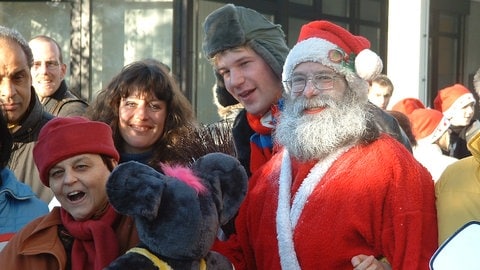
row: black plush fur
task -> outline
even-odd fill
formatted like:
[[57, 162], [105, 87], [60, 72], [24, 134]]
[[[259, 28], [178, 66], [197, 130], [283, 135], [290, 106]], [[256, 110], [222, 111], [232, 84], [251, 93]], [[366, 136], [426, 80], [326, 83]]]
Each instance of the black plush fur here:
[[[231, 263], [223, 256], [210, 250], [216, 237], [219, 227], [224, 224], [234, 216], [244, 198], [247, 187], [247, 174], [236, 158], [220, 153], [212, 153], [204, 156], [195, 161], [191, 168], [195, 175], [201, 179], [203, 184], [207, 188], [207, 192], [198, 194], [195, 190], [180, 180], [162, 174], [150, 167], [137, 162], [127, 162], [119, 165], [112, 173], [107, 183], [107, 193], [112, 206], [120, 213], [132, 216], [135, 220], [141, 243], [138, 245], [147, 249], [175, 269], [198, 269], [198, 264], [203, 257], [207, 261], [207, 269], [233, 269]], [[113, 262], [107, 269], [140, 269], [157, 269], [145, 256], [135, 253], [127, 253]]]

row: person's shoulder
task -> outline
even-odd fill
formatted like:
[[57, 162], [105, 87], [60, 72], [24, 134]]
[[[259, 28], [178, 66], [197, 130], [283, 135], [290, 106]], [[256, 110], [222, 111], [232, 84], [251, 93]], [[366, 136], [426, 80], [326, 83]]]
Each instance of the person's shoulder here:
[[17, 233], [15, 235], [12, 239], [21, 242], [30, 237], [35, 237], [36, 234], [41, 233], [47, 228], [55, 226], [61, 224], [60, 214], [59, 211], [52, 211], [33, 220], [28, 223]]
[[391, 173], [398, 174], [410, 175], [414, 174], [418, 176], [426, 177], [428, 172], [424, 166], [423, 166], [417, 161], [412, 153], [406, 149], [406, 147], [388, 134], [382, 134], [379, 138], [363, 148], [357, 156], [361, 156], [361, 162], [368, 164], [369, 168], [377, 167], [383, 171], [390, 171]]
[[480, 167], [480, 165], [473, 155], [465, 158], [458, 160], [447, 166], [441, 175], [439, 179], [435, 184], [435, 189], [437, 194], [439, 194], [446, 190], [460, 190], [472, 192], [478, 186], [478, 181], [476, 173]]
[[383, 154], [391, 153], [397, 155], [403, 155], [407, 153], [412, 156], [412, 153], [402, 144], [392, 136], [391, 135], [386, 133], [382, 133], [378, 138], [365, 146], [367, 148]]
[[63, 100], [59, 102], [60, 108], [58, 109], [57, 116], [65, 117], [74, 116], [80, 116], [84, 115], [87, 109], [88, 105], [86, 102], [80, 99], [73, 99], [69, 100]]
[[89, 105], [86, 101], [79, 97], [74, 94], [70, 90], [66, 90], [62, 96], [57, 102], [51, 109], [52, 114], [58, 116], [66, 117], [71, 116], [81, 116], [85, 114], [86, 110]]
[[[38, 245], [43, 245], [43, 250], [47, 249], [51, 250], [53, 246], [59, 242], [56, 238], [58, 233], [57, 225], [61, 224], [60, 212], [57, 210], [35, 219], [26, 224], [20, 231], [14, 234], [0, 253], [0, 261], [2, 262], [13, 264], [15, 265], [24, 259], [19, 260], [18, 254], [23, 251], [28, 252], [35, 250], [36, 253], [39, 249]], [[10, 268], [6, 266], [7, 269], [17, 269], [15, 268]], [[2, 270], [5, 265], [2, 264]]]
[[17, 180], [17, 179], [14, 174], [10, 169], [6, 168], [5, 168], [0, 171], [0, 173], [2, 182], [2, 189], [6, 189], [10, 192], [11, 192], [13, 196], [11, 197], [15, 200], [24, 200], [35, 197], [35, 194], [29, 186]]
[[463, 174], [468, 171], [473, 171], [477, 169], [475, 168], [480, 168], [480, 164], [479, 163], [474, 156], [470, 156], [458, 160], [454, 162], [447, 167], [446, 167], [444, 171], [444, 175], [449, 178], [454, 178], [454, 179], [458, 178], [459, 173]]

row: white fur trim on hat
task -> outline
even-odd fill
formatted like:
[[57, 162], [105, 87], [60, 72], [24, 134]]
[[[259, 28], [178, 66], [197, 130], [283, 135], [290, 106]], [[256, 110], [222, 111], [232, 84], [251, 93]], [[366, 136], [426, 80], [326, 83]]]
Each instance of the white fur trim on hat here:
[[444, 112], [442, 113], [449, 119], [450, 119], [454, 116], [455, 112], [461, 109], [467, 105], [471, 103], [475, 104], [475, 99], [472, 93], [465, 93], [455, 100], [455, 102]]
[[448, 129], [450, 126], [450, 121], [444, 116], [430, 135], [418, 140], [418, 144], [429, 143], [427, 144], [432, 144], [442, 137], [443, 134], [448, 131]]

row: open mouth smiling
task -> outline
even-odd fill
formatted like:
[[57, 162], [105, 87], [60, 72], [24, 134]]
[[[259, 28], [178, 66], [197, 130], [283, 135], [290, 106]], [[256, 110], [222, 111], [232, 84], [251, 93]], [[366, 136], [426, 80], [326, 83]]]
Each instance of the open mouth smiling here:
[[79, 191], [73, 191], [75, 192], [68, 193], [67, 196], [68, 200], [72, 202], [75, 202], [82, 199], [85, 195], [85, 192]]

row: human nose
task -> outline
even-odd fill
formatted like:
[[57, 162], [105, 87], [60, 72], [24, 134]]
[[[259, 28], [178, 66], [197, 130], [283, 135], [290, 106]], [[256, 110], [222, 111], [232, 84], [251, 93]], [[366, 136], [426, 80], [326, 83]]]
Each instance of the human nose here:
[[36, 67], [36, 71], [37, 73], [41, 73], [43, 74], [47, 73], [48, 67], [47, 69], [47, 64], [46, 62], [42, 62]]
[[242, 71], [238, 70], [231, 70], [229, 75], [228, 82], [225, 82], [226, 84], [227, 89], [233, 89], [238, 87], [242, 84], [244, 83], [245, 79], [243, 74]]
[[305, 87], [303, 91], [303, 95], [308, 98], [310, 98], [319, 94], [319, 90], [315, 87], [311, 78], [310, 78], [305, 81]]
[[148, 118], [148, 113], [147, 109], [148, 105], [146, 103], [142, 103], [144, 104], [141, 104], [136, 108], [134, 113], [134, 117], [138, 119], [143, 120]]
[[473, 113], [474, 111], [474, 106], [472, 105], [467, 107], [467, 112], [469, 113]]
[[0, 96], [7, 99], [12, 97], [16, 95], [17, 92], [16, 91], [14, 83], [10, 80], [6, 79], [5, 81], [5, 79], [1, 81], [0, 86]]
[[78, 181], [78, 178], [72, 171], [68, 170], [66, 171], [65, 172], [63, 182], [66, 185], [70, 185]]

